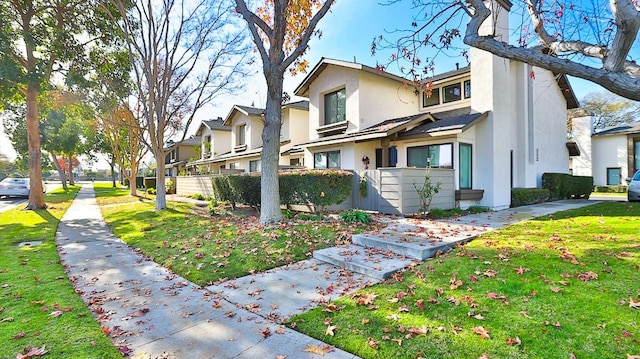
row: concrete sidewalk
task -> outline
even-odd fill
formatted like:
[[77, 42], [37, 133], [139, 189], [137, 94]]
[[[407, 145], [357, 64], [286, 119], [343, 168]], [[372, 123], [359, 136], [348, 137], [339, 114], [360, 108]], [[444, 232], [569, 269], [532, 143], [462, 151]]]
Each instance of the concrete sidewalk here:
[[[145, 257], [114, 236], [103, 220], [91, 185], [85, 185], [61, 221], [56, 237], [59, 254], [77, 291], [116, 344], [136, 358], [275, 358], [281, 355], [288, 358], [359, 358], [352, 354], [330, 347], [323, 343], [278, 324], [287, 318], [382, 280], [368, 273], [355, 273], [344, 266], [326, 263], [317, 259], [306, 260], [205, 288], [200, 287], [174, 274]], [[488, 231], [531, 218], [598, 203], [590, 200], [571, 200], [546, 203], [443, 220], [422, 220], [398, 218], [389, 221], [387, 228], [378, 233], [378, 243], [391, 248], [390, 242], [413, 243], [422, 240], [427, 242], [426, 246], [449, 241], [451, 245], [472, 239]], [[395, 253], [362, 247], [354, 240], [353, 244], [343, 247], [329, 248], [344, 257], [346, 263], [353, 264], [355, 252], [365, 253], [373, 250], [375, 258], [363, 259], [376, 267], [392, 266], [394, 271], [419, 260]], [[309, 353], [309, 349], [332, 350], [324, 355]], [[368, 237], [366, 243], [373, 243]]]
[[[130, 350], [132, 358], [275, 358], [281, 355], [288, 358], [358, 358], [352, 354], [333, 348], [322, 357], [307, 350], [326, 348], [326, 344], [272, 322], [223, 299], [219, 299], [212, 293], [174, 274], [141, 255], [113, 235], [103, 220], [95, 199], [93, 188], [85, 184], [60, 223], [56, 237], [58, 251], [71, 281], [104, 330], [124, 352]], [[280, 293], [280, 297], [295, 296], [295, 290]]]

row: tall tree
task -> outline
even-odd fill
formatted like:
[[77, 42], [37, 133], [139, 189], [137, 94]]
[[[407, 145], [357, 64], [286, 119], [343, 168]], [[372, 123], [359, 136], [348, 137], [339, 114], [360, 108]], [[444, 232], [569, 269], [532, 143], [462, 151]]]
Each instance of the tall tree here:
[[[406, 73], [410, 73], [416, 78], [421, 76], [425, 65], [428, 69], [437, 51], [451, 48], [456, 38], [463, 37], [464, 44], [486, 51], [507, 59], [516, 60], [558, 73], [568, 74], [600, 85], [612, 92], [629, 99], [640, 100], [640, 66], [636, 62], [640, 45], [637, 38], [640, 27], [640, 6], [637, 0], [550, 1], [528, 0], [512, 3], [508, 0], [476, 0], [435, 2], [427, 0], [412, 0], [417, 14], [411, 19], [406, 34], [391, 42], [380, 38], [374, 39], [372, 50], [390, 45], [398, 49], [391, 61], [407, 61]], [[498, 29], [494, 20], [502, 17], [519, 18], [523, 20], [511, 29]], [[467, 25], [464, 34], [459, 30], [466, 21]], [[404, 0], [389, 0], [387, 4], [397, 3]], [[512, 40], [508, 38], [510, 33], [516, 33]]]
[[581, 102], [582, 106], [578, 110], [576, 115], [587, 115], [592, 116], [592, 125], [594, 129], [599, 130], [609, 127], [622, 125], [640, 121], [640, 102], [632, 101], [605, 91], [589, 93]]
[[292, 72], [305, 71], [308, 63], [300, 58], [307, 50], [309, 41], [314, 34], [319, 34], [316, 30], [318, 23], [328, 12], [335, 0], [265, 0], [262, 5], [252, 10], [248, 8], [245, 0], [236, 0], [236, 10], [246, 21], [261, 58], [263, 71], [267, 85], [267, 96], [262, 143], [261, 206], [260, 220], [264, 225], [282, 220], [279, 195], [278, 165], [280, 148], [281, 108], [283, 100], [283, 86], [284, 74], [290, 67]]
[[148, 151], [143, 142], [142, 132], [139, 119], [129, 108], [127, 104], [122, 104], [119, 108], [108, 113], [103, 113], [99, 114], [97, 124], [106, 136], [114, 160], [124, 171], [124, 176], [129, 180], [130, 186], [130, 195], [136, 196], [136, 179], [141, 161]]
[[24, 1], [0, 0], [0, 16], [3, 20], [0, 26], [0, 92], [17, 92], [26, 104], [26, 122], [30, 177], [30, 194], [27, 209], [40, 209], [46, 207], [42, 189], [42, 164], [39, 128], [38, 95], [41, 91], [48, 89], [55, 72], [60, 73], [63, 78], [70, 73], [76, 72], [81, 73], [86, 64], [86, 50], [89, 44], [110, 41], [116, 37], [101, 12], [102, 7], [96, 6], [96, 2], [80, 0], [34, 0]]
[[[136, 103], [130, 107], [142, 109], [146, 144], [153, 154], [157, 165], [157, 189], [165, 188], [165, 143], [173, 135], [182, 132], [183, 140], [196, 113], [220, 94], [237, 91], [243, 85], [241, 78], [248, 48], [241, 31], [235, 31], [234, 19], [229, 0], [136, 0], [132, 2], [121, 0], [112, 0], [120, 11], [115, 18], [120, 16], [125, 20], [118, 22], [126, 36], [136, 87]], [[166, 197], [164, 191], [158, 189], [155, 207], [158, 210], [166, 208]]]

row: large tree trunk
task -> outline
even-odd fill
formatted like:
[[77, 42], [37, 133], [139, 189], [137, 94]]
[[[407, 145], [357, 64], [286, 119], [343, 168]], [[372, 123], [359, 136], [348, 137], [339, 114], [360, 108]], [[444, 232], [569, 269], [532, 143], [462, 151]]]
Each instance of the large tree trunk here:
[[[138, 165], [139, 165], [138, 161], [139, 161], [136, 155], [132, 150], [130, 153], [130, 157], [129, 161], [130, 165], [130, 176], [129, 181], [134, 184], [130, 186], [130, 194], [131, 196], [135, 196], [137, 195], [136, 180], [138, 172]], [[131, 136], [128, 138], [132, 138]]]
[[165, 166], [164, 159], [165, 155], [163, 150], [161, 148], [159, 151], [155, 151], [156, 167], [156, 204], [155, 209], [158, 210], [167, 209], [165, 190]]
[[282, 220], [282, 215], [280, 207], [278, 170], [280, 148], [281, 108], [283, 81], [282, 76], [275, 75], [267, 77], [269, 91], [268, 92], [265, 114], [265, 125], [262, 134], [263, 147], [262, 156], [261, 195], [261, 205], [260, 220], [262, 224], [269, 224]]
[[57, 160], [57, 156], [54, 152], [50, 152], [51, 158], [56, 167], [58, 174], [60, 177], [63, 188], [66, 193], [68, 190], [66, 178], [66, 175], [63, 168], [62, 168]]
[[113, 189], [117, 187], [116, 183], [115, 166], [115, 160], [113, 156], [114, 155], [112, 155], [109, 162], [111, 171], [112, 185]]
[[26, 112], [27, 138], [29, 158], [29, 169], [30, 185], [29, 202], [26, 208], [31, 210], [44, 209], [47, 207], [44, 201], [42, 181], [41, 149], [37, 101], [38, 91], [35, 84], [28, 84], [26, 94]]
[[70, 154], [68, 157], [68, 165], [69, 169], [68, 173], [69, 177], [69, 184], [73, 186], [74, 185], [75, 185], [72, 168], [73, 170], [72, 163], [72, 157]]

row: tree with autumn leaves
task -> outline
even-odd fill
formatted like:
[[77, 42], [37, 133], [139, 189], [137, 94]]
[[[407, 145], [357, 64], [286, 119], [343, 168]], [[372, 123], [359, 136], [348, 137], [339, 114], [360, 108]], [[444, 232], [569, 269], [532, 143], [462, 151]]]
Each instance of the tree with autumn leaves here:
[[309, 40], [317, 33], [316, 28], [319, 22], [328, 12], [335, 0], [266, 0], [255, 8], [249, 9], [245, 0], [236, 0], [236, 10], [245, 20], [262, 61], [262, 67], [267, 85], [267, 99], [264, 114], [264, 126], [262, 137], [261, 209], [260, 220], [264, 225], [278, 221], [282, 218], [279, 195], [278, 163], [280, 146], [281, 110], [283, 99], [283, 81], [285, 72], [289, 70], [295, 73], [304, 71], [309, 63], [300, 58], [307, 50]]

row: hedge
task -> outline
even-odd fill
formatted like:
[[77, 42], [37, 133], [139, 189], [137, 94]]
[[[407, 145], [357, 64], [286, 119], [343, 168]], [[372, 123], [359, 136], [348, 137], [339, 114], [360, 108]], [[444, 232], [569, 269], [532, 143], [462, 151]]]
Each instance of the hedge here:
[[544, 173], [542, 176], [542, 187], [549, 189], [552, 200], [558, 199], [581, 198], [583, 197], [588, 198], [593, 188], [593, 177], [589, 176], [573, 176], [569, 174], [559, 173]]
[[594, 186], [594, 188], [593, 192], [602, 193], [626, 193], [627, 191], [627, 186], [617, 185], [610, 185], [608, 186]]
[[[353, 172], [341, 170], [301, 170], [297, 171], [280, 171], [279, 180], [280, 204], [285, 205], [312, 205], [324, 211], [327, 206], [341, 203], [351, 195]], [[259, 209], [261, 192], [261, 177], [259, 173], [249, 174], [231, 174], [212, 178], [214, 195], [218, 200], [231, 202], [233, 207], [236, 203], [242, 203]]]
[[145, 177], [144, 180], [144, 188], [147, 189], [152, 188], [156, 188], [156, 177]]
[[529, 205], [548, 201], [550, 197], [550, 190], [542, 188], [512, 188], [511, 193], [511, 207], [516, 207], [525, 205]]

